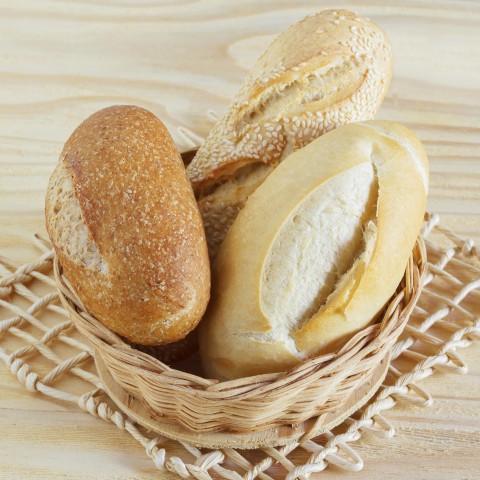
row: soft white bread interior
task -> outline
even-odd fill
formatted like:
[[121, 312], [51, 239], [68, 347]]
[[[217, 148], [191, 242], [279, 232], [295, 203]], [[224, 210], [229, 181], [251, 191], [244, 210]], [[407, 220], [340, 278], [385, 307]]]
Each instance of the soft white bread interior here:
[[363, 122], [341, 127], [317, 139], [282, 162], [250, 197], [234, 222], [220, 249], [214, 265], [212, 299], [199, 331], [203, 365], [208, 376], [227, 379], [285, 370], [310, 356], [331, 351], [374, 320], [397, 288], [420, 230], [425, 210], [428, 181], [428, 161], [421, 143], [407, 128], [390, 122]]
[[390, 44], [381, 29], [371, 21], [344, 10], [327, 10], [299, 21], [274, 41], [255, 65], [224, 116], [216, 124], [186, 170], [193, 185], [205, 226], [210, 254], [213, 258], [229, 227], [249, 196], [263, 181], [271, 171], [293, 151], [303, 147], [322, 134], [336, 127], [352, 122], [373, 119], [388, 89], [392, 71], [392, 60]]
[[201, 319], [209, 299], [210, 272], [205, 235], [198, 208], [180, 156], [166, 128], [152, 113], [136, 106], [115, 106], [100, 111], [91, 116], [78, 127], [66, 143], [58, 163], [50, 179], [45, 205], [47, 229], [64, 273], [88, 311], [109, 328], [132, 342], [145, 345], [159, 345], [182, 339]]

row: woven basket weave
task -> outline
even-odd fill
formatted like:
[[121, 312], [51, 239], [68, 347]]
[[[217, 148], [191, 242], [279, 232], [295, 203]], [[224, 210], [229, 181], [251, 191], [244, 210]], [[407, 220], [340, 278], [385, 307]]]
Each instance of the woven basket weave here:
[[61, 300], [77, 328], [93, 345], [95, 351], [114, 380], [128, 393], [140, 401], [153, 418], [160, 418], [165, 422], [175, 423], [198, 433], [227, 432], [252, 432], [282, 425], [298, 424], [341, 408], [342, 402], [364, 383], [366, 378], [386, 357], [402, 331], [420, 295], [422, 279], [426, 271], [426, 256], [423, 240], [419, 237], [407, 266], [404, 278], [396, 293], [385, 309], [380, 321], [364, 329], [354, 336], [340, 351], [310, 359], [290, 371], [256, 376], [230, 381], [220, 382], [173, 369], [155, 358], [130, 346], [86, 311], [63, 274], [57, 258], [53, 266]]

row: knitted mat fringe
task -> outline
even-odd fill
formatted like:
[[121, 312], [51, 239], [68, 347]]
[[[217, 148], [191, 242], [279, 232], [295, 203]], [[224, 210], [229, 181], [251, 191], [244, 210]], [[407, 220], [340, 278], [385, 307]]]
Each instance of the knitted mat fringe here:
[[[438, 215], [430, 215], [423, 229], [430, 267], [420, 300], [403, 335], [393, 348], [391, 365], [386, 380], [372, 401], [334, 431], [303, 442], [294, 442], [283, 447], [246, 451], [230, 449], [206, 450], [152, 435], [120, 412], [107, 396], [95, 371], [91, 349], [74, 329], [66, 311], [60, 306], [52, 271], [53, 252], [48, 241], [36, 235], [34, 244], [42, 253], [38, 260], [18, 267], [5, 257], [0, 258], [0, 358], [27, 390], [69, 403], [126, 431], [140, 443], [159, 470], [172, 472], [185, 479], [211, 480], [212, 476], [232, 480], [244, 480], [281, 478], [306, 480], [313, 473], [322, 472], [330, 463], [345, 471], [356, 472], [363, 468], [363, 460], [351, 444], [358, 441], [367, 430], [385, 438], [392, 438], [396, 430], [383, 414], [398, 404], [413, 404], [424, 407], [432, 404], [432, 396], [419, 385], [420, 381], [441, 370], [465, 374], [468, 368], [456, 351], [480, 339], [480, 261], [478, 247], [470, 240], [465, 241], [440, 226]], [[69, 387], [80, 382], [84, 387], [84, 394], [76, 394]], [[68, 348], [69, 356], [66, 360], [57, 353], [58, 347]], [[45, 359], [54, 367], [46, 373], [39, 373], [44, 369]], [[174, 455], [169, 452], [173, 445], [184, 453]]]

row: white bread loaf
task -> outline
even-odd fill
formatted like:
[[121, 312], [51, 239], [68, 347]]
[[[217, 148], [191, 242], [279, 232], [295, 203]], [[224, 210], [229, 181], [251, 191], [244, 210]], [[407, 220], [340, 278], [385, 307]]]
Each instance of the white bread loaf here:
[[225, 379], [286, 370], [308, 357], [333, 350], [375, 319], [397, 288], [420, 230], [424, 214], [428, 184], [428, 163], [424, 149], [416, 137], [405, 127], [389, 122], [366, 122], [352, 124], [333, 130], [288, 157], [249, 198], [226, 236], [214, 264], [211, 302], [200, 328], [200, 343], [203, 365], [208, 376]]
[[249, 196], [264, 180], [271, 171], [293, 151], [303, 147], [322, 134], [336, 127], [352, 122], [373, 119], [388, 89], [392, 71], [392, 61], [390, 44], [381, 29], [368, 20], [345, 10], [328, 10], [306, 18], [293, 25], [275, 40], [257, 62], [237, 94], [225, 115], [215, 125], [187, 169], [203, 216], [210, 256], [213, 258], [229, 227]]
[[210, 272], [204, 230], [194, 196], [179, 154], [166, 128], [152, 113], [135, 106], [117, 106], [104, 109], [91, 116], [78, 127], [66, 143], [57, 166], [50, 179], [46, 200], [46, 217], [47, 229], [66, 277], [76, 291], [87, 310], [112, 330], [133, 342], [145, 345], [165, 344], [181, 339], [196, 326], [203, 314], [209, 298]]

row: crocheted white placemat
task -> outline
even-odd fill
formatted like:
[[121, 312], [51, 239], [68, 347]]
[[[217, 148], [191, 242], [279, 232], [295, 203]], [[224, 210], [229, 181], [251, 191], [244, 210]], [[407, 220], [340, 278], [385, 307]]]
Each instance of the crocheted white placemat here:
[[[0, 256], [0, 315], [0, 355], [1, 360], [27, 389], [52, 398], [75, 404], [81, 409], [115, 425], [133, 436], [143, 447], [158, 469], [173, 472], [183, 478], [211, 479], [211, 473], [226, 479], [244, 480], [282, 478], [290, 480], [308, 478], [311, 473], [323, 471], [330, 463], [351, 473], [363, 468], [363, 460], [352, 445], [368, 430], [388, 439], [394, 435], [394, 428], [383, 414], [400, 403], [409, 403], [424, 407], [432, 403], [431, 395], [419, 385], [424, 378], [437, 373], [437, 368], [465, 374], [467, 367], [456, 350], [480, 338], [480, 261], [478, 249], [472, 241], [464, 241], [439, 225], [439, 216], [431, 215], [426, 222], [423, 231], [426, 242], [429, 268], [420, 300], [402, 336], [392, 351], [392, 361], [387, 378], [372, 402], [344, 422], [338, 429], [302, 443], [295, 442], [283, 447], [261, 449], [254, 452], [231, 449], [203, 450], [177, 441], [174, 456], [171, 452], [172, 441], [148, 433], [118, 410], [105, 393], [95, 370], [91, 349], [74, 328], [65, 310], [60, 306], [52, 271], [53, 252], [48, 241], [37, 236], [33, 241], [42, 253], [36, 262], [18, 266]], [[79, 378], [84, 389], [78, 393]], [[46, 363], [52, 367], [45, 373]]]

